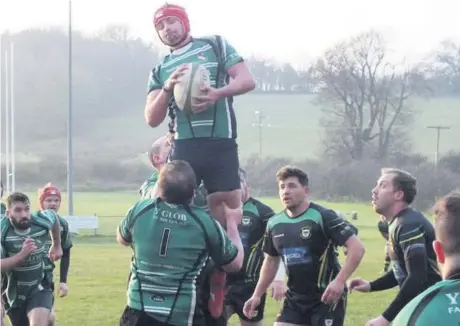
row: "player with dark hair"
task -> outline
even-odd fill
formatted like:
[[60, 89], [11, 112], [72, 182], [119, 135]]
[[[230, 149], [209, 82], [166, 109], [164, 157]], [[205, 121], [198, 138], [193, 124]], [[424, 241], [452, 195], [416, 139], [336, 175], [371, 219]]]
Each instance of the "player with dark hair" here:
[[241, 241], [233, 243], [226, 234], [235, 236], [238, 231], [236, 225], [228, 225], [227, 234], [221, 226], [202, 209], [190, 206], [197, 185], [194, 171], [187, 162], [175, 160], [164, 165], [159, 174], [158, 182], [159, 198], [141, 200], [130, 209], [125, 219], [121, 222], [117, 231], [117, 241], [123, 245], [132, 247], [134, 252], [128, 289], [128, 304], [120, 320], [120, 326], [150, 326], [161, 325], [165, 326], [198, 325], [205, 325], [201, 292], [203, 285], [203, 271], [212, 259], [213, 263], [227, 271], [234, 272], [241, 268], [245, 256]]
[[[60, 297], [65, 297], [68, 293], [68, 289], [67, 280], [70, 263], [70, 251], [73, 245], [72, 242], [68, 222], [62, 217], [58, 213], [61, 203], [61, 193], [59, 188], [49, 183], [41, 189], [39, 189], [38, 194], [39, 205], [41, 210], [50, 210], [55, 212], [60, 224], [61, 234], [61, 245], [63, 254], [60, 262], [59, 285], [58, 292]], [[54, 272], [55, 264], [47, 256], [45, 267], [45, 274], [51, 284], [51, 288], [54, 292], [55, 288], [53, 270]], [[54, 325], [56, 319], [54, 309], [52, 310], [50, 326]], [[46, 243], [47, 247], [52, 246], [52, 240], [50, 237]]]
[[6, 218], [1, 219], [1, 263], [2, 271], [8, 279], [7, 295], [8, 303], [8, 309], [7, 313], [13, 326], [23, 326], [27, 325], [42, 326], [49, 326], [50, 318], [53, 302], [53, 296], [50, 284], [45, 276], [46, 252], [47, 247], [46, 243], [51, 231], [52, 244], [49, 249], [49, 256], [53, 261], [60, 259], [62, 255], [59, 220], [54, 212], [49, 210], [30, 213], [30, 202], [28, 197], [22, 193], [16, 192], [9, 195], [7, 199], [7, 205]]
[[[303, 325], [318, 326], [329, 325], [334, 326], [343, 325], [345, 317], [346, 303], [346, 281], [359, 265], [365, 251], [363, 244], [355, 234], [351, 226], [331, 210], [309, 201], [309, 182], [307, 174], [299, 168], [286, 166], [278, 170], [277, 177], [280, 198], [285, 207], [284, 211], [276, 215], [269, 220], [265, 236], [263, 248], [266, 255], [261, 270], [259, 280], [253, 295], [246, 303], [244, 309], [245, 315], [249, 317], [254, 315], [263, 295], [273, 280], [282, 257], [288, 276], [288, 287], [281, 312], [278, 315], [275, 325]], [[335, 246], [347, 246], [348, 253], [344, 264], [341, 268], [336, 253]]]
[[435, 219], [434, 223], [435, 227], [436, 240], [432, 243], [434, 248], [442, 275], [443, 281], [437, 283], [429, 288], [409, 302], [398, 315], [393, 322], [393, 326], [405, 326], [409, 325], [414, 326], [451, 325], [455, 326], [460, 325], [460, 210], [460, 192], [456, 191], [445, 196], [437, 202], [434, 213]]
[[[188, 15], [183, 7], [171, 4], [165, 4], [156, 11], [153, 19], [156, 31], [161, 41], [171, 50], [151, 72], [148, 85], [148, 93], [145, 109], [145, 117], [148, 124], [153, 127], [157, 127], [165, 120], [167, 113], [171, 120], [169, 124], [170, 132], [175, 134], [174, 147], [171, 158], [177, 160], [185, 160], [191, 165], [197, 177], [198, 185], [202, 180], [208, 192], [207, 202], [211, 213], [225, 228], [228, 224], [240, 224], [242, 216], [240, 185], [238, 174], [239, 162], [238, 154], [236, 117], [233, 108], [233, 97], [249, 92], [255, 88], [255, 80], [246, 64], [230, 43], [220, 36], [193, 38], [190, 33], [190, 23]], [[177, 109], [173, 96], [173, 88], [179, 81], [189, 63], [200, 63], [210, 72], [211, 86], [203, 89], [203, 95], [192, 100], [199, 104], [193, 105], [193, 114], [187, 114]], [[225, 273], [217, 271], [213, 274], [211, 286], [212, 296], [210, 310], [214, 317], [221, 316], [223, 304], [225, 283]]]
[[400, 289], [398, 293], [387, 309], [378, 317], [368, 321], [367, 326], [388, 326], [405, 305], [416, 296], [430, 286], [440, 280], [440, 277], [436, 262], [436, 256], [432, 247], [432, 243], [435, 239], [434, 229], [431, 223], [420, 212], [413, 210], [410, 206], [414, 200], [417, 193], [417, 181], [412, 175], [405, 171], [386, 168], [381, 170], [381, 174], [376, 186], [372, 191], [372, 203], [375, 211], [379, 214], [384, 216], [388, 222], [389, 228], [390, 256], [392, 269], [375, 281], [369, 282], [358, 278], [351, 280], [349, 285], [350, 289], [362, 292], [373, 292], [386, 290], [399, 285]]

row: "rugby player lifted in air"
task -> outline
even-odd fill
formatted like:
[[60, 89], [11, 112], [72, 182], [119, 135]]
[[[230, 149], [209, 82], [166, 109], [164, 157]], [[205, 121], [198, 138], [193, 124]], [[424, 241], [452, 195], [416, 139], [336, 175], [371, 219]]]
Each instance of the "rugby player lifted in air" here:
[[[244, 307], [244, 312], [247, 317], [253, 316], [261, 302], [261, 298], [274, 278], [282, 258], [285, 265], [288, 277], [287, 290], [281, 311], [278, 315], [275, 325], [280, 326], [290, 326], [301, 325], [318, 326], [329, 325], [334, 326], [343, 325], [345, 317], [346, 303], [346, 281], [359, 265], [365, 251], [363, 244], [355, 234], [352, 227], [341, 218], [333, 211], [309, 201], [308, 196], [310, 192], [308, 186], [309, 182], [307, 173], [295, 167], [287, 166], [280, 169], [277, 174], [280, 198], [286, 209], [269, 220], [264, 240], [263, 248], [266, 255], [261, 270], [260, 277], [253, 295], [246, 303]], [[344, 265], [340, 267], [336, 251], [336, 246], [346, 246], [348, 251]]]
[[235, 244], [228, 238], [237, 230], [229, 229], [227, 234], [219, 223], [208, 215], [203, 209], [192, 207], [190, 203], [197, 187], [196, 180], [193, 170], [187, 162], [175, 160], [165, 164], [161, 171], [157, 182], [160, 195], [159, 198], [142, 200], [135, 204], [129, 211], [126, 218], [121, 222], [117, 232], [117, 239], [120, 244], [133, 247], [134, 256], [131, 262], [131, 273], [128, 289], [128, 304], [120, 320], [120, 326], [180, 326], [184, 325], [207, 326], [205, 318], [201, 292], [203, 285], [203, 271], [212, 259], [213, 263], [227, 271], [234, 272], [240, 270], [244, 259], [244, 250], [240, 242]]
[[[60, 224], [61, 236], [62, 257], [60, 263], [59, 287], [58, 292], [60, 297], [65, 297], [68, 293], [68, 289], [67, 280], [70, 263], [70, 250], [73, 246], [69, 229], [68, 222], [58, 214], [61, 203], [61, 192], [57, 187], [49, 183], [39, 190], [38, 198], [41, 210], [50, 210], [55, 212]], [[55, 267], [53, 261], [46, 257], [45, 274], [48, 280], [54, 293], [55, 288], [53, 271]], [[54, 325], [55, 319], [55, 314], [52, 310], [50, 325]], [[46, 243], [49, 248], [52, 243], [51, 237], [49, 238]]]
[[[202, 180], [208, 192], [208, 205], [211, 213], [227, 230], [236, 229], [242, 218], [242, 209], [240, 185], [238, 174], [239, 162], [238, 154], [236, 118], [233, 108], [233, 96], [244, 94], [255, 88], [255, 80], [242, 58], [226, 40], [219, 36], [200, 38], [193, 38], [190, 33], [190, 23], [186, 11], [179, 5], [165, 4], [154, 13], [154, 25], [160, 39], [171, 51], [150, 73], [145, 111], [145, 118], [150, 126], [157, 127], [165, 120], [167, 113], [171, 119], [170, 131], [176, 133], [171, 159], [186, 161], [193, 167], [199, 184]], [[185, 64], [194, 62], [201, 64], [209, 70], [211, 81], [214, 85], [202, 90], [205, 95], [193, 99], [199, 103], [193, 107], [193, 114], [188, 114], [174, 108], [173, 90], [186, 68]], [[221, 315], [224, 297], [225, 275], [224, 271], [216, 271], [211, 278], [212, 301], [209, 308], [213, 316], [217, 317]], [[237, 233], [231, 231], [238, 239], [230, 239], [234, 242], [240, 241]]]
[[391, 270], [374, 281], [370, 282], [357, 278], [350, 281], [350, 291], [355, 290], [362, 292], [372, 292], [386, 290], [398, 286], [400, 290], [389, 306], [380, 316], [369, 321], [366, 325], [371, 326], [388, 326], [405, 305], [416, 296], [441, 279], [439, 273], [432, 244], [435, 239], [434, 229], [431, 223], [419, 212], [409, 207], [415, 198], [417, 191], [415, 178], [407, 172], [401, 170], [384, 168], [376, 186], [372, 191], [372, 203], [376, 212], [385, 217], [388, 222], [389, 232], [389, 254], [391, 261]]
[[[250, 194], [250, 189], [246, 172], [240, 168], [240, 174], [243, 208], [243, 217], [242, 222], [239, 227], [239, 232], [245, 252], [244, 264], [240, 272], [228, 274], [228, 288], [226, 294], [224, 306], [224, 312], [220, 320], [219, 325], [226, 325], [231, 316], [236, 313], [240, 320], [241, 326], [259, 326], [263, 325], [264, 312], [265, 308], [265, 293], [261, 298], [261, 302], [255, 315], [250, 318], [246, 317], [243, 312], [244, 304], [252, 295], [255, 289], [259, 276], [264, 256], [262, 248], [263, 237], [266, 229], [267, 223], [274, 213], [271, 208], [254, 198]], [[279, 301], [284, 297], [285, 287], [285, 272], [284, 265], [280, 264], [278, 272], [270, 287], [271, 291], [269, 292], [274, 299]]]
[[393, 326], [402, 326], [411, 325], [415, 326], [452, 325], [456, 326], [460, 324], [460, 209], [460, 192], [456, 191], [439, 200], [435, 207], [435, 231], [436, 239], [433, 244], [434, 248], [442, 275], [443, 281], [437, 283], [426, 290], [409, 302], [398, 315], [393, 322]]
[[22, 193], [16, 192], [9, 195], [6, 201], [7, 205], [6, 218], [1, 218], [1, 263], [2, 271], [8, 279], [7, 295], [8, 303], [7, 314], [13, 326], [23, 326], [27, 325], [42, 326], [49, 326], [53, 303], [53, 296], [51, 285], [45, 275], [44, 267], [47, 262], [46, 251], [48, 238], [51, 231], [52, 244], [49, 250], [49, 257], [54, 261], [60, 259], [62, 255], [59, 220], [54, 212], [49, 210], [30, 213], [30, 202], [27, 196]]

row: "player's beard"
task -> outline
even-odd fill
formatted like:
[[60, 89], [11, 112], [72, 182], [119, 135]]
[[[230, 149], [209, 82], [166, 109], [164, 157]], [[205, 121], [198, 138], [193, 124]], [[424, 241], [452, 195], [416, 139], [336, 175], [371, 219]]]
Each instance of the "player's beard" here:
[[12, 223], [13, 227], [19, 230], [26, 230], [30, 228], [31, 224], [31, 222], [29, 218], [24, 218], [19, 221], [14, 220], [16, 219], [11, 218], [10, 221]]

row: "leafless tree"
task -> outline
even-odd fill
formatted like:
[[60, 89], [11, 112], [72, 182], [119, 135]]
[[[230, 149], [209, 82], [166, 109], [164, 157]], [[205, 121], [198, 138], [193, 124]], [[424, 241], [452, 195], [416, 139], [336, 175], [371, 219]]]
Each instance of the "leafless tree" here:
[[327, 155], [339, 155], [343, 160], [345, 152], [348, 159], [359, 160], [369, 155], [381, 159], [387, 157], [395, 143], [394, 137], [403, 137], [411, 120], [412, 112], [409, 105], [410, 97], [425, 90], [425, 85], [423, 76], [404, 64], [398, 65], [391, 64], [387, 58], [388, 52], [385, 40], [379, 32], [369, 31], [352, 38], [348, 41], [339, 43], [327, 51], [322, 58], [317, 61], [315, 68], [315, 75], [321, 86], [318, 98], [318, 102], [322, 107], [324, 115], [322, 125], [325, 129], [324, 145]]

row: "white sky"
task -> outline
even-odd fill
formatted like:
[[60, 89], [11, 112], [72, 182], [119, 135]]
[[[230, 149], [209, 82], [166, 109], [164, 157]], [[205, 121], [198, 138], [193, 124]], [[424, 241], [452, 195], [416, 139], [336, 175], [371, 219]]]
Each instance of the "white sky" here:
[[[195, 36], [214, 34], [221, 34], [226, 38], [244, 55], [256, 54], [274, 58], [280, 61], [288, 61], [298, 65], [322, 53], [327, 47], [340, 40], [370, 28], [375, 28], [385, 32], [398, 56], [406, 56], [411, 60], [416, 60], [434, 48], [442, 40], [448, 38], [460, 38], [460, 0], [278, 0], [178, 0], [170, 2], [186, 6], [191, 20], [192, 32]], [[73, 0], [73, 24], [75, 29], [91, 33], [99, 30], [108, 24], [121, 23], [129, 25], [133, 34], [141, 37], [148, 41], [156, 41], [156, 35], [151, 22], [155, 9], [162, 4], [164, 0]], [[68, 20], [68, 0], [0, 0], [0, 31], [7, 29], [13, 32], [32, 27], [56, 25], [65, 27]]]

